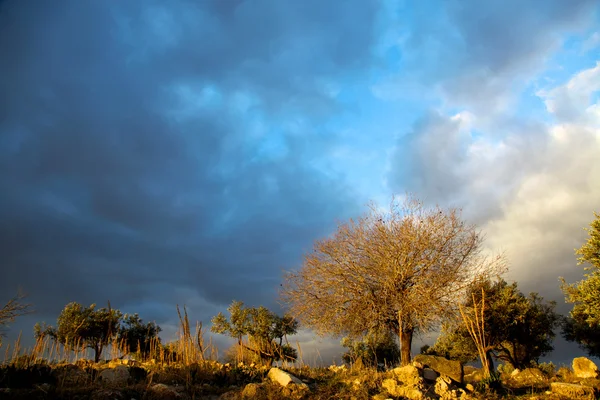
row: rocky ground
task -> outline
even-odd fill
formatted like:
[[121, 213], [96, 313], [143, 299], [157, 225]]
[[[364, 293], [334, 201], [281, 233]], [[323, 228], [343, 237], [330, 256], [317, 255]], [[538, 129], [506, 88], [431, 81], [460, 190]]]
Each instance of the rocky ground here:
[[408, 399], [412, 400], [431, 399], [547, 399], [596, 399], [599, 393], [600, 383], [597, 366], [585, 357], [575, 359], [571, 368], [561, 368], [557, 371], [534, 368], [502, 372], [496, 379], [483, 380], [481, 370], [439, 357], [418, 355], [410, 365], [385, 371], [366, 368], [335, 366], [327, 368], [271, 368], [240, 364], [236, 366], [209, 361], [187, 365], [161, 365], [122, 360], [96, 364], [83, 360], [70, 364], [30, 363], [26, 365], [9, 365], [0, 367], [0, 399], [76, 399], [80, 400], [205, 399], [333, 399], [364, 400]]

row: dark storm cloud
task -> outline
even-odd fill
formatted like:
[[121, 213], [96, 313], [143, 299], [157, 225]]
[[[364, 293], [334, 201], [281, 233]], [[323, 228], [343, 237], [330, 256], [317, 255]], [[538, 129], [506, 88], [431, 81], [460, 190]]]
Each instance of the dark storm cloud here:
[[[0, 290], [6, 298], [21, 284], [38, 310], [35, 320], [52, 322], [67, 301], [104, 304], [107, 299], [125, 311], [135, 312], [149, 303], [143, 319], [170, 320], [176, 303], [195, 302], [194, 318], [205, 319], [235, 298], [273, 307], [282, 269], [299, 262], [301, 254], [338, 219], [357, 210], [346, 187], [312, 165], [326, 155], [332, 133], [322, 130], [320, 122], [340, 106], [323, 91], [323, 85], [341, 75], [352, 75], [368, 62], [375, 10], [373, 3], [359, 0], [341, 8], [337, 2], [192, 1], [152, 2], [43, 2], [0, 2], [0, 193], [0, 250], [4, 261]], [[260, 114], [285, 146], [283, 154], [258, 156], [261, 146], [275, 139], [270, 132], [260, 140], [250, 137], [249, 117]], [[203, 105], [185, 103], [178, 89], [212, 87], [226, 100]], [[229, 101], [235, 91], [258, 99], [250, 115], [236, 112]], [[294, 120], [300, 113], [311, 129], [293, 137], [281, 121]]]

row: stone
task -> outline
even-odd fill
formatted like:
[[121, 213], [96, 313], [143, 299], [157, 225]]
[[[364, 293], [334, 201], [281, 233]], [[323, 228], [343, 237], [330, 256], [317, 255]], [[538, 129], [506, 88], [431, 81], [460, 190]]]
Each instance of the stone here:
[[582, 399], [580, 400], [588, 399], [592, 400], [596, 398], [595, 397], [594, 388], [576, 384], [557, 382], [552, 382], [550, 386], [551, 386], [551, 392], [558, 395], [571, 399]]
[[421, 377], [420, 370], [414, 366], [409, 364], [405, 366], [395, 368], [391, 371], [397, 379], [407, 386], [421, 386], [423, 382]]
[[424, 368], [423, 371], [423, 377], [425, 380], [432, 381], [436, 381], [439, 375], [437, 372], [430, 368]]
[[579, 378], [594, 378], [598, 377], [598, 368], [594, 362], [589, 359], [585, 357], [580, 357], [573, 359], [572, 366], [575, 376]]
[[[434, 392], [439, 396], [440, 400], [454, 400], [461, 399], [465, 400], [471, 398], [466, 391], [456, 386], [452, 379], [446, 376], [440, 376], [436, 381], [434, 388]], [[473, 389], [472, 385], [468, 385]]]
[[119, 391], [114, 389], [100, 389], [102, 390], [95, 391], [90, 398], [90, 400], [125, 400], [125, 398], [123, 394]]
[[517, 373], [511, 373], [511, 378], [515, 381], [524, 384], [530, 385], [532, 384], [543, 383], [547, 381], [546, 375], [540, 370], [536, 368], [527, 368], [521, 371], [516, 368]]
[[190, 397], [177, 388], [167, 385], [159, 383], [160, 384], [155, 384], [150, 387], [148, 399], [151, 400], [186, 400]]
[[425, 397], [423, 393], [419, 388], [415, 386], [411, 386], [399, 385], [397, 380], [387, 378], [382, 383], [382, 387], [386, 390], [388, 394], [394, 397], [402, 397], [406, 398], [410, 400], [423, 400]]
[[98, 379], [102, 384], [110, 386], [118, 386], [122, 387], [127, 385], [130, 378], [129, 371], [127, 367], [122, 365], [119, 365], [114, 368], [108, 368], [101, 370], [98, 376]]
[[274, 367], [269, 370], [268, 374], [268, 378], [284, 387], [291, 383], [295, 384], [301, 387], [306, 387], [308, 386], [299, 379], [293, 375], [276, 367]]
[[239, 400], [239, 396], [237, 392], [235, 391], [229, 391], [224, 393], [217, 399], [222, 400]]
[[423, 364], [423, 365], [432, 369], [442, 375], [448, 376], [457, 383], [462, 384], [464, 375], [462, 364], [459, 361], [449, 360], [443, 357], [430, 355], [418, 354], [413, 361]]
[[86, 372], [76, 365], [70, 364], [65, 364], [54, 367], [51, 374], [56, 380], [58, 386], [79, 386], [84, 385], [90, 382], [90, 376]]
[[242, 398], [252, 399], [258, 397], [264, 390], [264, 389], [261, 385], [254, 383], [249, 383], [243, 389], [241, 394]]
[[468, 370], [465, 365], [464, 373], [463, 382], [471, 383], [475, 383], [479, 382], [484, 379], [483, 378], [483, 372], [482, 370], [477, 368], [471, 367]]

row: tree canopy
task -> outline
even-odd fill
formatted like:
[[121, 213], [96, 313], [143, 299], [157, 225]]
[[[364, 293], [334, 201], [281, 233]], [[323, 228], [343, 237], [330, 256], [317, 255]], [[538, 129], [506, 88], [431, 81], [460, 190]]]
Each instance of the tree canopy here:
[[387, 329], [400, 337], [402, 364], [410, 362], [410, 350], [414, 331], [429, 331], [456, 308], [457, 301], [471, 282], [479, 276], [497, 272], [505, 266], [503, 257], [487, 258], [481, 255], [482, 236], [476, 227], [465, 222], [458, 209], [427, 208], [418, 200], [409, 197], [405, 202], [392, 201], [388, 211], [382, 211], [374, 205], [365, 216], [340, 224], [332, 236], [316, 241], [312, 251], [305, 255], [301, 268], [286, 275], [281, 295], [293, 314], [303, 323], [320, 333], [357, 338], [374, 329]]
[[56, 328], [49, 326], [42, 329], [38, 323], [34, 329], [36, 336], [48, 334], [58, 342], [70, 349], [75, 349], [81, 347], [91, 348], [94, 352], [95, 363], [99, 361], [104, 347], [108, 344], [112, 337], [117, 334], [118, 325], [122, 315], [121, 311], [108, 308], [103, 308], [97, 309], [95, 304], [85, 307], [75, 301], [67, 304], [58, 317]]
[[576, 342], [592, 356], [600, 356], [600, 215], [595, 213], [595, 218], [586, 230], [589, 235], [588, 240], [574, 253], [578, 256], [578, 265], [585, 265], [585, 270], [589, 272], [584, 275], [584, 279], [573, 284], [568, 284], [561, 278], [562, 283], [561, 288], [565, 294], [567, 303], [573, 303], [573, 308], [563, 327], [563, 335], [567, 340]]
[[134, 353], [141, 352], [140, 357], [146, 356], [150, 350], [150, 344], [152, 340], [158, 340], [158, 334], [162, 329], [154, 322], [144, 323], [138, 314], [127, 314], [123, 315], [121, 311], [110, 307], [97, 309], [95, 304], [86, 307], [76, 302], [71, 302], [65, 306], [58, 317], [56, 327], [38, 323], [34, 328], [34, 333], [37, 338], [47, 335], [70, 350], [76, 350], [84, 348], [93, 349], [95, 362], [99, 361], [104, 348], [114, 340], [120, 346], [120, 350], [126, 353]]
[[125, 314], [122, 319], [121, 324], [118, 330], [118, 341], [121, 346], [121, 349], [128, 353], [134, 353], [143, 359], [147, 357], [151, 350], [152, 343], [159, 344], [160, 340], [158, 336], [162, 329], [154, 322], [144, 323], [137, 313], [135, 314]]
[[[559, 316], [555, 312], [555, 302], [546, 302], [536, 293], [531, 293], [528, 297], [519, 291], [516, 283], [509, 284], [505, 280], [501, 279], [495, 282], [486, 281], [473, 285], [466, 299], [464, 307], [466, 313], [472, 312], [474, 304], [481, 304], [482, 295], [484, 298], [483, 321], [486, 349], [488, 355], [520, 369], [526, 368], [553, 349], [552, 342], [555, 335], [553, 331], [559, 321]], [[478, 355], [477, 348], [462, 320], [453, 325], [447, 325], [433, 347], [428, 350], [429, 352], [466, 362], [476, 359]], [[494, 364], [490, 363], [490, 369]]]
[[270, 365], [275, 361], [282, 360], [293, 361], [297, 358], [296, 350], [284, 341], [288, 335], [295, 334], [298, 328], [298, 321], [287, 315], [281, 317], [264, 307], [245, 307], [243, 302], [235, 301], [227, 308], [230, 315], [229, 320], [222, 312], [212, 319], [211, 331], [215, 333], [226, 334], [235, 339], [240, 348], [252, 352], [264, 365]]

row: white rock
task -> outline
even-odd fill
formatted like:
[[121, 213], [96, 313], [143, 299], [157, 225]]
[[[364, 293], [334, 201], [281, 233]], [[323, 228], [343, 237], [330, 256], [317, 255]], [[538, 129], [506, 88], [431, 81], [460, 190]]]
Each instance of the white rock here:
[[291, 374], [276, 367], [274, 367], [269, 370], [268, 374], [268, 378], [284, 387], [291, 383], [295, 384], [301, 387], [306, 387], [308, 386], [299, 379]]
[[578, 378], [596, 378], [598, 375], [598, 368], [594, 362], [589, 359], [585, 357], [579, 357], [574, 359], [572, 364], [573, 370], [575, 374]]

